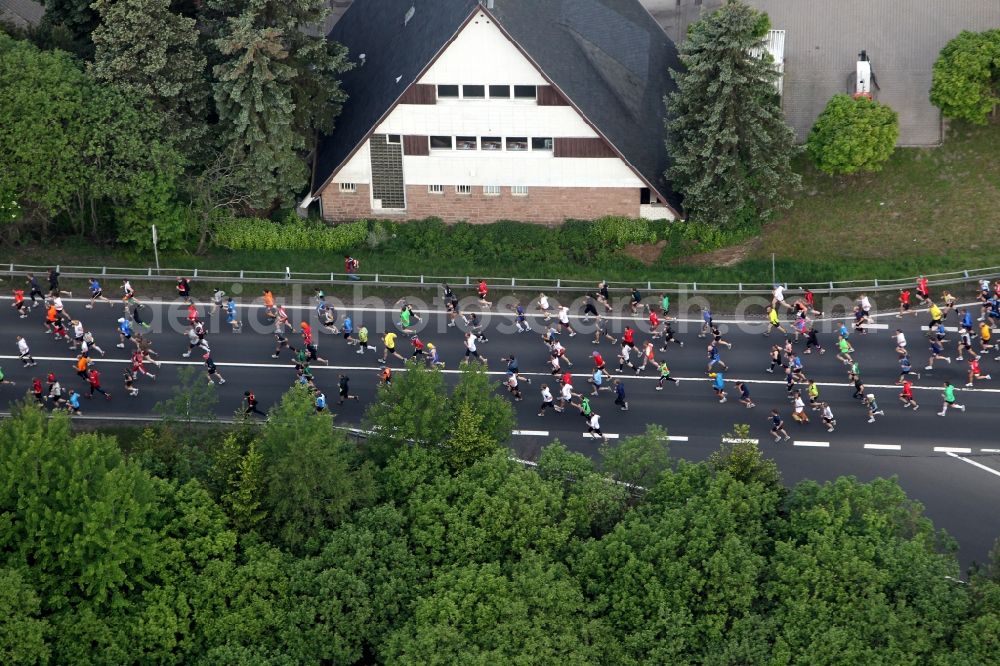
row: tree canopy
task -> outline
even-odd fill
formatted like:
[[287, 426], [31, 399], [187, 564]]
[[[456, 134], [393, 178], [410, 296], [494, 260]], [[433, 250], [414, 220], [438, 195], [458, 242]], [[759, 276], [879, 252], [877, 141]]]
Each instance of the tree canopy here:
[[783, 118], [775, 88], [779, 74], [763, 43], [769, 25], [768, 16], [737, 0], [731, 0], [690, 26], [686, 40], [678, 47], [683, 70], [670, 72], [678, 89], [666, 97], [667, 125], [667, 150], [672, 162], [665, 175], [683, 195], [683, 207], [689, 219], [725, 227], [755, 224], [788, 205], [787, 193], [799, 183], [799, 176], [792, 171], [790, 160], [795, 155], [794, 134]]
[[893, 152], [899, 135], [898, 116], [892, 109], [866, 97], [853, 98], [845, 94], [838, 94], [831, 99], [813, 126], [806, 145], [807, 153], [821, 171], [832, 174], [849, 174], [880, 171]]
[[945, 117], [960, 119], [977, 124], [986, 124], [989, 114], [993, 112], [1000, 100], [1000, 28], [979, 33], [964, 31], [945, 45], [933, 67], [933, 77], [930, 95], [932, 103], [939, 107]]

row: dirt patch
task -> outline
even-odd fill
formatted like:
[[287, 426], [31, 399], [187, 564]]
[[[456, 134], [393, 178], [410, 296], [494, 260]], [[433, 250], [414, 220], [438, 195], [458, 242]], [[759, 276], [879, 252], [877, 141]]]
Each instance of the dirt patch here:
[[732, 266], [746, 259], [761, 246], [761, 239], [757, 237], [738, 245], [731, 246], [708, 252], [685, 257], [678, 259], [677, 263], [681, 265], [710, 266], [720, 266], [725, 267]]
[[630, 257], [635, 259], [646, 266], [652, 266], [660, 257], [667, 244], [667, 240], [661, 240], [653, 244], [631, 244], [627, 245], [623, 248], [623, 252]]

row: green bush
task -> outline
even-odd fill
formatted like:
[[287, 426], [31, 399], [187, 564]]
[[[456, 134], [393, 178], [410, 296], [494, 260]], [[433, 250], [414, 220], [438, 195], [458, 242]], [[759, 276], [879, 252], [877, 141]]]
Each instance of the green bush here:
[[293, 214], [280, 223], [254, 218], [227, 218], [216, 223], [213, 236], [216, 246], [234, 250], [324, 250], [334, 252], [347, 251], [365, 244], [368, 236], [368, 222], [363, 220], [351, 223], [333, 226], [302, 220]]
[[649, 220], [619, 217], [605, 217], [594, 221], [591, 225], [592, 232], [602, 244], [606, 244], [618, 249], [630, 244], [643, 244], [656, 242], [656, 234]]

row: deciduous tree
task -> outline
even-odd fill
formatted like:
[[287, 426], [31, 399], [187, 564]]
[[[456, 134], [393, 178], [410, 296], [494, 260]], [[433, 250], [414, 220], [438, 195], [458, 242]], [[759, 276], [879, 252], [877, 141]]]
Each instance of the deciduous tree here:
[[933, 75], [930, 97], [932, 103], [939, 107], [945, 117], [960, 119], [977, 124], [986, 124], [988, 117], [1000, 102], [1000, 30], [990, 30], [979, 33], [964, 31], [945, 45], [933, 66]]
[[830, 174], [849, 174], [880, 171], [893, 152], [899, 135], [898, 116], [891, 108], [865, 97], [854, 98], [845, 94], [838, 94], [831, 99], [816, 121], [810, 133], [806, 146], [807, 153], [820, 170]]

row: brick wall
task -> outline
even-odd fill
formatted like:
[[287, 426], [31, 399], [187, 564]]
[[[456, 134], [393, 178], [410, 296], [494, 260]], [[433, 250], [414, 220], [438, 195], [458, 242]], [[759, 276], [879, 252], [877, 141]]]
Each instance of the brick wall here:
[[472, 186], [472, 194], [458, 195], [453, 186], [445, 186], [443, 194], [429, 194], [426, 186], [406, 186], [407, 207], [405, 211], [377, 213], [370, 208], [369, 185], [358, 184], [356, 193], [342, 193], [335, 182], [323, 190], [321, 197], [324, 218], [333, 221], [351, 220], [368, 217], [381, 217], [400, 220], [438, 217], [447, 222], [487, 223], [503, 219], [543, 223], [559, 223], [568, 218], [579, 219], [593, 219], [607, 215], [639, 217], [640, 193], [639, 188], [576, 188], [528, 187], [528, 196], [513, 196], [509, 187], [501, 187], [501, 195], [483, 195], [481, 186]]

